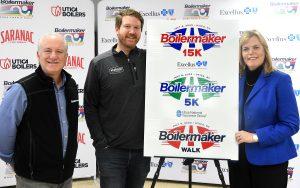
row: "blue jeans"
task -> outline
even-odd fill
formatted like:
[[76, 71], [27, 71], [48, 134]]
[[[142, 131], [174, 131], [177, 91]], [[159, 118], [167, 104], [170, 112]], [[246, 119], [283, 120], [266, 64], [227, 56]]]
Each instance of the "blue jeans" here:
[[144, 183], [148, 173], [150, 170], [150, 157], [144, 157], [142, 149], [138, 150], [124, 149], [109, 148], [105, 149], [96, 149], [96, 155], [97, 161], [100, 173], [100, 187], [103, 188], [143, 188]]

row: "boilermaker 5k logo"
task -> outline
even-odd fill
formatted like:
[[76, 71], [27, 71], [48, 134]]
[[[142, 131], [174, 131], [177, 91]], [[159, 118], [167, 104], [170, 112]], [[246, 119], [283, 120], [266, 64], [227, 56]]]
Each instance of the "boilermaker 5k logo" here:
[[169, 81], [162, 82], [160, 85], [160, 92], [163, 93], [163, 96], [168, 96], [180, 101], [183, 101], [185, 106], [199, 106], [203, 102], [213, 97], [218, 97], [225, 91], [226, 87], [225, 85], [221, 85], [207, 77], [203, 75], [199, 74], [194, 74], [188, 73], [190, 74], [176, 76], [173, 80]]
[[196, 25], [190, 24], [183, 26], [179, 26], [174, 29], [174, 31], [168, 32], [161, 34], [161, 43], [162, 43], [164, 47], [170, 47], [178, 51], [182, 52], [184, 56], [193, 57], [198, 57], [202, 56], [203, 51], [209, 50], [210, 49], [214, 47], [219, 47], [225, 40], [227, 36], [218, 34], [218, 32], [213, 31], [209, 28], [202, 25]]

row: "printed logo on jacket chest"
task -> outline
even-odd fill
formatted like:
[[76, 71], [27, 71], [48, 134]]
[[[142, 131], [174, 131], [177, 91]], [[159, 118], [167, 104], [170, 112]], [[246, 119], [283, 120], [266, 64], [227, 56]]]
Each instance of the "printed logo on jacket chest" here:
[[119, 74], [123, 72], [124, 72], [124, 68], [122, 67], [116, 66], [114, 67], [110, 67], [109, 70], [109, 74]]

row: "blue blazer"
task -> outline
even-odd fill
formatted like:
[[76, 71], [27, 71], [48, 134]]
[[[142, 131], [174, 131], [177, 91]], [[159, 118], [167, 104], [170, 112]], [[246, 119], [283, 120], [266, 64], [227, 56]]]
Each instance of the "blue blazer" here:
[[245, 80], [245, 74], [240, 78], [239, 85], [239, 121], [241, 126], [242, 113], [244, 113], [245, 131], [256, 133], [259, 139], [258, 143], [245, 144], [245, 149], [247, 158], [250, 163], [256, 165], [270, 165], [282, 163], [288, 161], [288, 160], [297, 156], [296, 148], [292, 140], [291, 136], [298, 132], [299, 128], [299, 114], [296, 99], [293, 91], [291, 79], [289, 75], [278, 71], [274, 71], [269, 74], [265, 74], [263, 70], [245, 102], [243, 100]]

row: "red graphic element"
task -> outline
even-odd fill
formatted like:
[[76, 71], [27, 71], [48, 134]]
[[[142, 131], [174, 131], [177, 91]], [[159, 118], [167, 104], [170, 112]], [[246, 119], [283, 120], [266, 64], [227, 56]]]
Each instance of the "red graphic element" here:
[[[162, 139], [166, 139], [166, 143], [162, 145], [170, 145], [178, 149], [180, 148], [182, 142], [187, 142], [187, 146], [192, 147], [196, 147], [201, 144], [202, 149], [204, 150], [214, 146], [214, 147], [219, 146], [219, 142], [223, 142], [225, 135], [221, 135], [215, 134], [217, 132], [214, 130], [210, 130], [207, 128], [201, 126], [189, 125], [188, 126], [184, 125], [180, 125], [172, 129], [167, 129], [166, 133], [169, 135], [163, 134], [161, 136]], [[186, 132], [188, 131], [188, 133], [184, 133], [187, 126], [188, 130]]]
[[56, 16], [60, 16], [62, 12], [62, 8], [61, 7], [57, 5], [58, 6], [53, 6], [51, 7], [51, 11], [52, 15], [58, 17]]
[[[210, 141], [205, 142], [204, 140], [202, 143], [201, 141], [202, 148], [205, 149], [206, 149], [213, 146], [215, 143]], [[209, 130], [206, 128], [197, 126], [198, 132], [198, 133], [203, 134], [207, 133], [208, 132], [214, 132], [210, 130]]]
[[[191, 124], [189, 127], [189, 133], [192, 134], [193, 134], [193, 127]], [[194, 142], [192, 141], [188, 141], [188, 146], [194, 146]]]
[[[180, 133], [184, 133], [185, 128], [184, 124], [183, 126], [179, 126], [175, 128], [170, 130], [169, 133], [175, 133], [179, 132]], [[180, 147], [181, 141], [168, 141], [169, 144], [174, 147], [178, 149]]]
[[0, 67], [3, 69], [9, 69], [11, 66], [11, 60], [8, 58], [4, 59], [0, 59]]
[[85, 141], [85, 133], [78, 133], [77, 140], [77, 142], [82, 144], [86, 144]]

